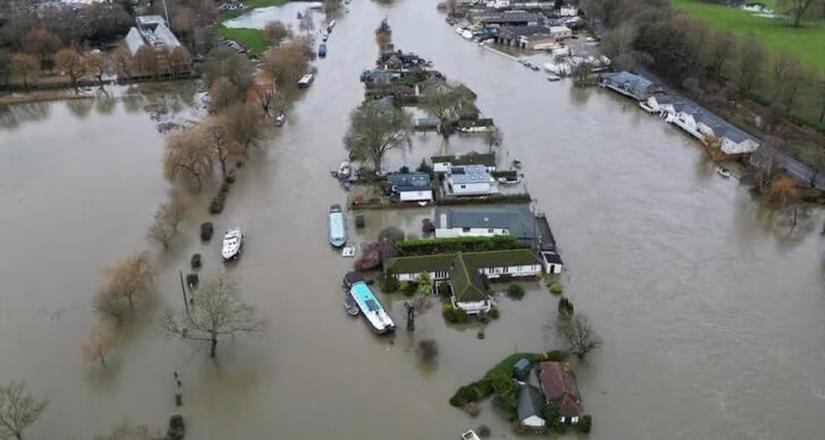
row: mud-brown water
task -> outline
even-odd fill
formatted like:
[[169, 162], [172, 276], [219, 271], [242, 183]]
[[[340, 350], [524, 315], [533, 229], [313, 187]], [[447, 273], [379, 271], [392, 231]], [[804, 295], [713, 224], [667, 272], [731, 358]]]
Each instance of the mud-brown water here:
[[[341, 143], [349, 112], [362, 98], [359, 71], [372, 65], [376, 52], [373, 29], [387, 15], [396, 45], [429, 58], [448, 77], [465, 82], [479, 94], [478, 106], [503, 129], [507, 154], [501, 161], [522, 160], [529, 190], [550, 217], [567, 264], [566, 292], [602, 333], [606, 345], [587, 362], [575, 365], [585, 408], [595, 419], [592, 439], [729, 438], [818, 438], [825, 427], [825, 339], [822, 246], [818, 213], [791, 234], [775, 226], [742, 185], [718, 177], [692, 141], [628, 101], [601, 90], [575, 90], [566, 83], [546, 83], [543, 75], [458, 38], [435, 10], [435, 2], [400, 1], [390, 6], [359, 0], [338, 21], [315, 83], [295, 105], [286, 124], [243, 170], [223, 214], [212, 218], [218, 231], [235, 223], [245, 228], [247, 244], [242, 260], [229, 268], [248, 299], [272, 322], [265, 334], [221, 343], [217, 364], [183, 341], [164, 339], [154, 320], [163, 307], [180, 307], [177, 269], [185, 269], [191, 252], [203, 252], [207, 271], [220, 267], [217, 241], [202, 246], [197, 239], [197, 224], [206, 219], [206, 195], [180, 195], [190, 210], [171, 252], [163, 255], [142, 238], [156, 206], [174, 193], [159, 172], [164, 139], [143, 107], [118, 101], [107, 111], [58, 103], [15, 108], [17, 124], [4, 123], [0, 131], [0, 332], [0, 382], [23, 380], [52, 403], [27, 438], [89, 437], [124, 419], [159, 426], [174, 412], [172, 372], [181, 373], [188, 429], [192, 439], [271, 438], [452, 439], [464, 428], [488, 423], [496, 439], [515, 437], [491, 409], [474, 421], [446, 403], [453, 391], [514, 350], [543, 351], [557, 345], [543, 328], [557, 301], [536, 283], [521, 303], [502, 299], [502, 318], [488, 326], [485, 341], [475, 339], [476, 328], [447, 328], [436, 308], [418, 320], [414, 336], [400, 330], [394, 338], [380, 338], [343, 312], [339, 282], [352, 261], [341, 258], [326, 245], [326, 209], [346, 196], [327, 174], [346, 156]], [[88, 303], [100, 282], [102, 270], [112, 259], [147, 247], [157, 253], [160, 266], [158, 297], [125, 332], [104, 373], [80, 357], [81, 339], [95, 320]], [[389, 168], [415, 164], [432, 152], [484, 149], [481, 139], [456, 138], [445, 147], [437, 136], [417, 136], [413, 150], [389, 157]], [[428, 209], [367, 214], [367, 228], [357, 233], [357, 240], [371, 239], [387, 225], [402, 225], [415, 231]], [[435, 368], [416, 364], [414, 341], [429, 337], [438, 340], [441, 353]], [[401, 321], [403, 298], [384, 298]]]

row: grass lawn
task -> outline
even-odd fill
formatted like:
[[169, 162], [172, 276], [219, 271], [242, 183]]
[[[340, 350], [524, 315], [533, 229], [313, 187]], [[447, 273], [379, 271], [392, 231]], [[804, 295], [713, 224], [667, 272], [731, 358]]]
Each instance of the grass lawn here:
[[290, 0], [246, 0], [244, 4], [245, 4], [245, 9], [252, 9], [265, 7], [272, 6], [277, 6], [282, 5], [288, 2]]
[[804, 27], [798, 28], [788, 26], [784, 20], [759, 17], [745, 11], [721, 5], [703, 2], [699, 0], [670, 0], [674, 9], [684, 12], [690, 16], [707, 22], [712, 28], [729, 30], [738, 35], [753, 33], [766, 48], [773, 52], [780, 52], [784, 51], [795, 54], [807, 65], [818, 70], [821, 74], [825, 74], [825, 20], [819, 20], [813, 23], [807, 23]]
[[228, 28], [222, 25], [218, 29], [219, 34], [222, 36], [236, 41], [250, 49], [254, 54], [259, 54], [265, 51], [269, 45], [262, 30], [246, 28]]

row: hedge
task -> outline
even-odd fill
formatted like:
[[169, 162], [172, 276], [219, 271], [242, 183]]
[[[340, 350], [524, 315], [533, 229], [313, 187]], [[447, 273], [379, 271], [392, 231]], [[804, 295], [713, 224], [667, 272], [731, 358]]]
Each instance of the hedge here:
[[516, 362], [523, 358], [527, 359], [532, 362], [537, 362], [560, 356], [558, 352], [548, 353], [516, 353], [509, 356], [487, 371], [482, 379], [460, 388], [456, 392], [449, 400], [450, 404], [455, 407], [462, 407], [468, 403], [481, 400], [490, 396], [495, 392], [499, 398], [499, 403], [505, 407], [514, 411], [517, 404], [517, 390], [512, 379], [513, 368]]
[[521, 242], [514, 237], [509, 235], [498, 235], [491, 237], [471, 237], [439, 238], [406, 240], [397, 242], [395, 246], [400, 256], [433, 255], [447, 253], [521, 249], [530, 247], [529, 245]]

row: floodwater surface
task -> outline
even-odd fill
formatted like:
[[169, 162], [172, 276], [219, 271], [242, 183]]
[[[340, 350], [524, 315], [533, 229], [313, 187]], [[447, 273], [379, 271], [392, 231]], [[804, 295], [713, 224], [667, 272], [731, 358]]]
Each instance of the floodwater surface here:
[[[388, 5], [359, 0], [338, 20], [314, 84], [296, 103], [285, 124], [245, 166], [221, 216], [208, 216], [206, 206], [212, 187], [199, 196], [171, 188], [160, 175], [164, 140], [150, 114], [118, 102], [110, 112], [72, 112], [69, 102], [15, 108], [19, 121], [0, 128], [0, 280], [0, 383], [25, 379], [33, 391], [50, 399], [50, 407], [26, 438], [90, 437], [125, 419], [161, 427], [172, 413], [183, 413], [192, 439], [454, 439], [466, 428], [487, 423], [496, 438], [514, 438], [506, 422], [487, 406], [477, 420], [448, 405], [448, 396], [511, 352], [549, 350], [559, 346], [545, 327], [555, 314], [556, 299], [535, 282], [522, 302], [501, 299], [502, 318], [487, 326], [485, 341], [476, 339], [477, 327], [446, 327], [437, 306], [417, 320], [416, 332], [380, 338], [344, 312], [340, 279], [352, 264], [327, 246], [326, 215], [329, 204], [344, 204], [345, 194], [328, 175], [346, 156], [342, 143], [349, 113], [363, 98], [358, 75], [375, 61], [374, 29], [384, 16], [390, 21], [396, 46], [429, 58], [448, 78], [462, 81], [478, 93], [479, 108], [505, 132], [501, 164], [520, 158], [528, 187], [540, 209], [549, 215], [567, 266], [566, 293], [604, 337], [604, 347], [575, 368], [586, 412], [594, 416], [593, 439], [818, 438], [825, 427], [825, 340], [821, 216], [814, 212], [792, 231], [778, 226], [738, 181], [718, 178], [694, 141], [620, 97], [599, 89], [575, 90], [568, 82], [548, 83], [543, 75], [458, 37], [435, 9], [436, 1], [401, 1]], [[220, 269], [218, 239], [203, 245], [196, 239], [199, 222], [213, 220], [218, 232], [231, 225], [243, 226], [247, 244], [241, 261], [227, 268], [238, 281], [244, 296], [271, 324], [264, 334], [221, 342], [217, 362], [208, 361], [208, 352], [177, 339], [164, 340], [156, 322], [161, 309], [181, 306], [178, 274], [194, 251], [203, 253], [207, 272]], [[94, 319], [89, 303], [111, 259], [144, 249], [155, 252], [160, 269], [156, 299], [143, 306], [112, 354], [106, 371], [81, 359], [80, 346]], [[174, 195], [189, 207], [181, 235], [166, 254], [142, 238], [156, 205]], [[444, 145], [437, 135], [417, 136], [412, 149], [389, 156], [387, 168], [416, 164], [430, 153], [486, 149], [481, 139], [463, 137]], [[374, 238], [383, 227], [396, 224], [414, 232], [429, 209], [367, 213], [367, 227], [354, 235], [359, 242]], [[441, 349], [435, 366], [418, 365], [413, 347], [422, 338], [436, 338]], [[381, 296], [399, 322], [403, 323], [403, 297]], [[182, 375], [184, 407], [174, 408], [173, 371]]]

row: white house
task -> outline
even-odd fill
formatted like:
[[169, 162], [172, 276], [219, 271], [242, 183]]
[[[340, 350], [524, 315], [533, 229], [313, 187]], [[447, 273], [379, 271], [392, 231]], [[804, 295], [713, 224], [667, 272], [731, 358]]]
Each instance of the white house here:
[[572, 37], [572, 30], [565, 26], [550, 26], [550, 36], [554, 38], [557, 41], [559, 41]]
[[716, 115], [695, 104], [686, 102], [673, 104], [674, 112], [669, 114], [666, 120], [682, 129], [698, 139], [705, 145], [718, 144], [721, 152], [729, 156], [733, 157], [751, 153], [757, 150], [760, 146], [758, 140]]
[[447, 180], [447, 189], [449, 194], [455, 196], [473, 196], [495, 194], [497, 190], [494, 184], [494, 180], [485, 166], [481, 165], [468, 165], [459, 167], [452, 167], [449, 172]]
[[414, 173], [394, 173], [387, 176], [391, 194], [398, 196], [399, 200], [406, 202], [433, 201], [433, 195], [429, 174], [416, 172]]
[[162, 16], [156, 15], [136, 16], [136, 26], [131, 28], [124, 39], [124, 40], [132, 55], [136, 54], [141, 47], [146, 46], [157, 48], [164, 48], [171, 50], [181, 45], [174, 33], [170, 30], [166, 21]]

